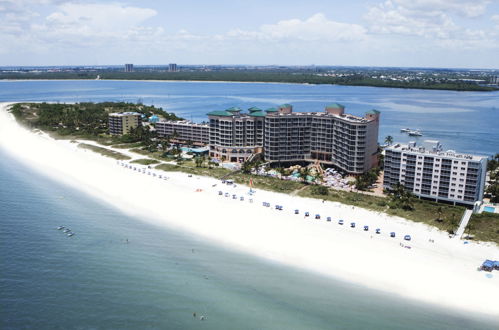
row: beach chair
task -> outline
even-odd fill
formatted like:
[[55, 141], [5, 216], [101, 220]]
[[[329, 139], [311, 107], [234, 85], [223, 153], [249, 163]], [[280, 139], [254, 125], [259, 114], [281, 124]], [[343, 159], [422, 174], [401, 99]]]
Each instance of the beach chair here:
[[352, 222], [350, 225], [351, 228], [355, 228], [356, 225], [355, 222]]
[[339, 225], [343, 225], [344, 224], [344, 220], [341, 220], [341, 218], [338, 222]]
[[411, 240], [411, 236], [409, 235], [405, 235], [404, 238], [404, 240], [409, 241]]
[[396, 233], [395, 232], [391, 232], [390, 235], [390, 237], [394, 238], [395, 236], [396, 238]]
[[321, 218], [319, 214], [316, 214], [315, 217], [315, 219], [320, 219]]
[[364, 225], [364, 231], [368, 231], [369, 229], [370, 228], [366, 225], [365, 227]]
[[295, 209], [294, 214], [299, 214], [299, 210], [297, 209]]
[[376, 230], [376, 234], [380, 234], [380, 230], [378, 227]]
[[327, 217], [327, 221], [330, 222], [331, 222], [331, 217]]
[[305, 217], [308, 217], [309, 216], [309, 212], [305, 212]]

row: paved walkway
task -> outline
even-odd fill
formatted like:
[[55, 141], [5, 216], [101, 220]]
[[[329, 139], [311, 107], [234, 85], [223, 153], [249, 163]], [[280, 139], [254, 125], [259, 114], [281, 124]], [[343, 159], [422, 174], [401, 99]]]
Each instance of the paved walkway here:
[[456, 232], [455, 238], [460, 239], [464, 233], [464, 232], [473, 212], [472, 210], [466, 209], [461, 220], [459, 227]]

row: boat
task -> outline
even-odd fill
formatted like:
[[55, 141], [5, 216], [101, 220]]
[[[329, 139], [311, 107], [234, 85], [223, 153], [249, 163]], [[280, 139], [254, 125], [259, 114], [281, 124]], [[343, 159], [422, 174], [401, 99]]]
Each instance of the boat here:
[[411, 136], [423, 136], [423, 134], [418, 130], [412, 130], [408, 132], [408, 135]]
[[71, 232], [66, 235], [69, 237], [75, 236], [74, 235], [74, 233]]
[[412, 130], [408, 128], [404, 128], [399, 130], [401, 131], [399, 132], [403, 132], [406, 133]]
[[58, 225], [57, 230], [61, 230], [65, 228], [64, 226], [59, 226]]
[[70, 232], [70, 229], [68, 228], [67, 227], [64, 231], [64, 233], [66, 233]]

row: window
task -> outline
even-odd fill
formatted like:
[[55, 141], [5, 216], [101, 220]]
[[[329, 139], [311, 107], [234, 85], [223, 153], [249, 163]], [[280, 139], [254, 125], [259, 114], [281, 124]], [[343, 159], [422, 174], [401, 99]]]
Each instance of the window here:
[[456, 186], [456, 184], [454, 183], [452, 183], [451, 186]]

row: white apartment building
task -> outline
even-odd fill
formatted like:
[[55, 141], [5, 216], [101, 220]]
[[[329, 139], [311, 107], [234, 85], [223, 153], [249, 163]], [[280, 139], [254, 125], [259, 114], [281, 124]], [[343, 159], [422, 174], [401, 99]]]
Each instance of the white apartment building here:
[[484, 192], [487, 164], [487, 157], [468, 154], [463, 154], [450, 150], [444, 151], [439, 141], [427, 140], [420, 146], [416, 146], [415, 141], [408, 144], [396, 144], [385, 149], [385, 157], [384, 188], [389, 189], [395, 184], [399, 182], [416, 195], [420, 197], [431, 199], [437, 201], [445, 201], [457, 204], [472, 205], [477, 201], [482, 201]]

